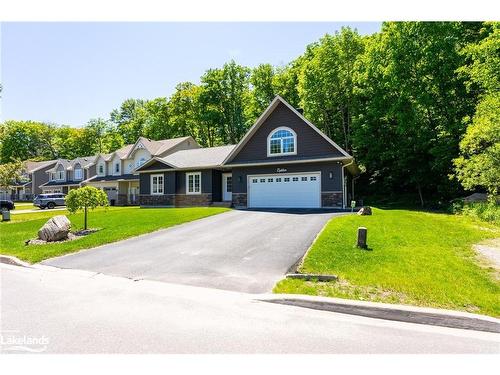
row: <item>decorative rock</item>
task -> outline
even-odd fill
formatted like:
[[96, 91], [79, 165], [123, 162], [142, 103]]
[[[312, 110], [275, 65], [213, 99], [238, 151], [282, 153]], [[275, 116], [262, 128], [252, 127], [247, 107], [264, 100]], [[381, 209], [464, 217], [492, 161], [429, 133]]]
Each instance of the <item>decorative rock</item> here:
[[371, 207], [367, 206], [363, 206], [357, 213], [359, 215], [372, 215], [372, 212]]
[[57, 215], [48, 220], [38, 232], [39, 239], [48, 242], [66, 240], [71, 227], [71, 223], [68, 218], [64, 215]]

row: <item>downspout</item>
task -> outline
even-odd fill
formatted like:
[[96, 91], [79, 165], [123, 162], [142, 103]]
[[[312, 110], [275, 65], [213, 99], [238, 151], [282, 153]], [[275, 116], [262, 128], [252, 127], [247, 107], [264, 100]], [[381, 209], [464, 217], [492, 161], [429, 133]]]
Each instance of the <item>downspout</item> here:
[[345, 174], [344, 169], [348, 166], [353, 164], [354, 162], [354, 160], [353, 157], [349, 163], [342, 166], [342, 176], [343, 194], [343, 209], [347, 208], [346, 207], [347, 202], [346, 201], [346, 189], [345, 178]]

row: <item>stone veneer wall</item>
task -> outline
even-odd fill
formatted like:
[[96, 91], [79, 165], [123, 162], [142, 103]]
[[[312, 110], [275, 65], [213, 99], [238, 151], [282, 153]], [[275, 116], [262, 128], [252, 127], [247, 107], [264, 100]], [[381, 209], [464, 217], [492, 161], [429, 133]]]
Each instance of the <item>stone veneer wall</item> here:
[[327, 208], [329, 207], [342, 208], [342, 192], [322, 192], [321, 195], [321, 206]]
[[175, 195], [173, 194], [167, 194], [163, 195], [139, 195], [139, 202], [140, 206], [174, 206], [175, 204]]
[[232, 202], [234, 207], [247, 207], [247, 194], [245, 193], [234, 193], [233, 191], [232, 196]]
[[212, 202], [212, 193], [204, 193], [200, 194], [175, 194], [175, 206], [178, 207], [203, 206], [209, 206]]

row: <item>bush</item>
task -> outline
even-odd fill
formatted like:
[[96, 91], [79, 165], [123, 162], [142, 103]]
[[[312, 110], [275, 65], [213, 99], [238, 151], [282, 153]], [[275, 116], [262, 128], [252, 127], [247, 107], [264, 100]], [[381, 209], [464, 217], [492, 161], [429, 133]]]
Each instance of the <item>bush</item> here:
[[491, 222], [495, 224], [500, 225], [500, 205], [496, 202], [480, 202], [466, 203], [461, 200], [453, 202], [452, 207], [452, 211], [456, 214], [460, 214], [476, 218], [484, 221]]

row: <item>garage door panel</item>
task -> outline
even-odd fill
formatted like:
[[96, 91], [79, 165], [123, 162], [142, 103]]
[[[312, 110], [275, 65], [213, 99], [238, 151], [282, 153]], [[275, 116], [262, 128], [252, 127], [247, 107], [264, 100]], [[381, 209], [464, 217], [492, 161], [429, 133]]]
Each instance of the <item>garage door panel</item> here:
[[249, 202], [249, 207], [259, 208], [315, 208], [320, 207], [320, 183], [321, 185], [320, 173], [306, 173], [302, 174], [277, 174], [249, 176], [248, 186]]

